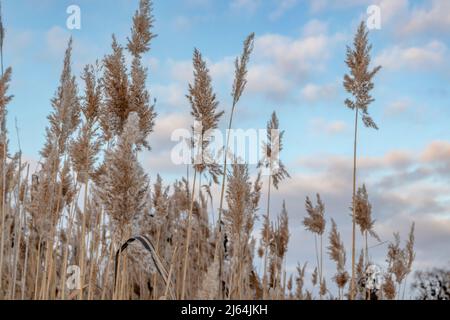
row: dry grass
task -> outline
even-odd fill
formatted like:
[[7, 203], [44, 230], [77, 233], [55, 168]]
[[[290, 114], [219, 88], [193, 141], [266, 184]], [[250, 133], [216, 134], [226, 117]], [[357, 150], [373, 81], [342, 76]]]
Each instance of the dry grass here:
[[[22, 150], [13, 155], [9, 149], [5, 123], [8, 103], [13, 99], [8, 90], [12, 74], [11, 68], [5, 69], [0, 80], [0, 159], [1, 224], [0, 253], [0, 299], [46, 300], [53, 299], [294, 299], [335, 298], [327, 283], [335, 282], [338, 288], [337, 299], [355, 298], [355, 288], [351, 288], [346, 263], [346, 251], [335, 221], [331, 220], [328, 250], [329, 258], [336, 263], [336, 274], [324, 275], [323, 236], [326, 232], [327, 222], [324, 203], [318, 194], [316, 205], [308, 197], [305, 204], [306, 214], [302, 224], [314, 234], [317, 264], [309, 280], [306, 263], [298, 266], [295, 277], [286, 271], [286, 258], [290, 237], [288, 213], [289, 204], [284, 203], [278, 216], [271, 216], [271, 192], [290, 175], [282, 162], [275, 164], [283, 148], [283, 133], [275, 111], [267, 123], [267, 138], [259, 168], [269, 170], [266, 196], [261, 193], [263, 184], [261, 172], [253, 180], [247, 164], [227, 163], [226, 153], [224, 166], [204, 162], [209, 143], [208, 130], [218, 128], [222, 116], [207, 65], [200, 52], [195, 49], [193, 57], [194, 82], [188, 86], [187, 95], [192, 117], [203, 125], [200, 131], [193, 127], [203, 148], [201, 153], [196, 154], [198, 163], [193, 164], [194, 176], [189, 182], [185, 177], [167, 186], [159, 174], [153, 186], [137, 158], [140, 151], [150, 148], [148, 136], [152, 133], [157, 117], [146, 82], [148, 73], [143, 62], [154, 38], [151, 0], [141, 0], [132, 22], [131, 35], [123, 47], [113, 35], [110, 53], [94, 65], [86, 66], [81, 76], [84, 90], [80, 94], [76, 78], [72, 71], [72, 40], [67, 44], [59, 86], [51, 102], [52, 108], [39, 164], [35, 170], [22, 161]], [[362, 113], [365, 126], [377, 127], [367, 112], [367, 107], [373, 100], [369, 93], [373, 86], [371, 79], [379, 69], [367, 71], [370, 60], [366, 29], [361, 25], [355, 38], [355, 49], [348, 49], [347, 63], [352, 73], [345, 77], [345, 88], [355, 96], [357, 103], [347, 100], [347, 106]], [[414, 258], [414, 224], [403, 249], [398, 233], [388, 249], [388, 268], [379, 291], [380, 298], [391, 299], [404, 297], [407, 276], [411, 271]], [[246, 88], [248, 67], [253, 49], [254, 33], [244, 40], [242, 53], [235, 61], [235, 78], [232, 85], [232, 107], [227, 129], [232, 127], [237, 105]], [[358, 192], [354, 192], [352, 204], [353, 224], [358, 224], [366, 241], [368, 235], [377, 238], [367, 191], [364, 186]], [[369, 263], [368, 245], [356, 266], [354, 259], [355, 237], [352, 252], [352, 284], [363, 283]], [[214, 189], [221, 190], [217, 221], [210, 221]], [[79, 267], [79, 287], [70, 286], [71, 274], [66, 274], [74, 265]], [[261, 218], [262, 227], [259, 247], [255, 236], [257, 222]], [[259, 208], [262, 197], [266, 197], [267, 211], [262, 215]], [[3, 50], [5, 34], [0, 20], [0, 45]], [[263, 261], [263, 272], [256, 267], [258, 255]], [[125, 49], [132, 55], [131, 63], [127, 66]], [[228, 135], [226, 142], [226, 151], [230, 143]], [[365, 288], [359, 288], [363, 295]]]
[[346, 61], [350, 74], [345, 74], [343, 83], [345, 90], [352, 95], [354, 99], [346, 99], [345, 104], [348, 108], [355, 111], [353, 161], [353, 179], [352, 184], [353, 188], [352, 199], [352, 259], [351, 263], [352, 267], [350, 299], [355, 298], [356, 288], [355, 266], [356, 248], [356, 239], [355, 235], [356, 231], [356, 185], [358, 125], [359, 114], [361, 114], [363, 124], [369, 128], [378, 129], [377, 125], [370, 116], [368, 112], [368, 107], [375, 100], [371, 95], [371, 91], [374, 87], [373, 78], [381, 68], [379, 65], [372, 70], [369, 70], [371, 59], [370, 52], [372, 48], [368, 41], [368, 31], [363, 20], [359, 26], [353, 41], [353, 48], [347, 47]]

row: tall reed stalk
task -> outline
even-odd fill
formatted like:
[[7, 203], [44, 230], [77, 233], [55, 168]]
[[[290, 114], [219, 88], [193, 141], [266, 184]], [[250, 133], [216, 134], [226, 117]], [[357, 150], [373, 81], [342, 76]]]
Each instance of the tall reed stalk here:
[[[1, 147], [3, 148], [2, 153], [2, 159], [1, 157], [2, 165], [1, 164], [2, 172], [2, 181], [1, 210], [1, 222], [0, 231], [1, 235], [0, 246], [0, 296], [3, 288], [2, 285], [3, 281], [4, 245], [4, 235], [5, 231], [4, 229], [6, 212], [5, 214], [5, 181], [5, 172], [6, 150], [6, 133], [5, 131], [6, 115], [4, 110], [0, 116], [1, 125], [0, 140], [2, 143]], [[3, 56], [3, 47], [4, 43], [5, 31], [3, 24], [2, 11], [2, 5], [0, 0], [0, 55], [1, 75], [2, 79], [4, 77]]]
[[211, 130], [216, 129], [219, 121], [224, 112], [222, 111], [217, 111], [218, 104], [215, 93], [213, 91], [209, 70], [199, 50], [195, 49], [193, 56], [194, 78], [194, 83], [189, 85], [189, 93], [187, 97], [192, 109], [191, 113], [195, 121], [193, 128], [195, 153], [194, 164], [194, 171], [193, 184], [188, 215], [186, 240], [183, 266], [181, 296], [182, 301], [185, 297], [186, 289], [186, 279], [189, 259], [189, 248], [191, 239], [192, 227], [192, 216], [197, 175], [201, 175], [204, 172], [208, 172], [216, 183], [217, 177], [220, 173], [220, 167], [215, 163], [207, 162], [207, 158], [210, 154], [208, 149]]
[[347, 47], [346, 63], [350, 70], [350, 74], [344, 75], [344, 89], [353, 95], [354, 100], [346, 99], [344, 104], [355, 112], [354, 129], [353, 162], [352, 189], [352, 273], [351, 282], [350, 299], [353, 300], [355, 295], [355, 256], [356, 240], [355, 236], [356, 228], [356, 214], [355, 210], [356, 192], [356, 180], [357, 168], [356, 164], [357, 158], [357, 143], [358, 123], [359, 115], [361, 114], [364, 125], [370, 128], [378, 129], [378, 127], [369, 115], [368, 111], [368, 107], [374, 100], [370, 94], [370, 92], [374, 87], [372, 80], [381, 67], [376, 67], [372, 70], [369, 70], [370, 60], [371, 62], [370, 52], [372, 47], [368, 42], [368, 32], [364, 22], [361, 22], [354, 38], [353, 44], [353, 48]]
[[267, 123], [267, 127], [266, 131], [267, 141], [263, 143], [262, 158], [258, 164], [258, 168], [262, 168], [268, 177], [267, 205], [265, 218], [265, 224], [263, 228], [264, 265], [263, 284], [263, 299], [267, 298], [268, 291], [267, 270], [267, 259], [270, 242], [270, 209], [271, 187], [273, 185], [275, 189], [278, 189], [279, 183], [286, 178], [289, 178], [290, 176], [280, 158], [280, 153], [283, 148], [282, 140], [283, 140], [284, 131], [279, 131], [279, 122], [275, 110], [272, 114], [270, 119]]
[[225, 189], [227, 174], [227, 163], [229, 154], [228, 153], [230, 141], [230, 133], [233, 123], [233, 119], [236, 107], [245, 89], [247, 82], [247, 67], [254, 45], [254, 40], [255, 34], [251, 33], [245, 40], [243, 46], [243, 51], [240, 57], [235, 59], [235, 76], [232, 91], [232, 96], [233, 100], [227, 129], [222, 171], [222, 178], [220, 195], [218, 217], [218, 234], [216, 244], [219, 254], [219, 274], [218, 278], [219, 284], [219, 291], [218, 296], [223, 298], [223, 286], [222, 282], [223, 280], [222, 276], [223, 270], [223, 250], [222, 245], [223, 241], [222, 226], [222, 214], [224, 201]]

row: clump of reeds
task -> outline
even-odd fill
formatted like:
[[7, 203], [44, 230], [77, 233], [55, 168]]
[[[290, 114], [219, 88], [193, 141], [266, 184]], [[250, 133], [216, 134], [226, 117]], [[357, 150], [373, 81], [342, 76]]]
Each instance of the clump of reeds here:
[[279, 121], [275, 111], [273, 112], [271, 118], [268, 122], [266, 131], [267, 141], [263, 143], [262, 154], [262, 158], [258, 164], [258, 168], [263, 168], [266, 172], [268, 176], [267, 195], [267, 204], [266, 213], [263, 226], [261, 244], [264, 249], [264, 260], [263, 283], [263, 288], [264, 298], [267, 298], [268, 290], [269, 291], [267, 270], [268, 266], [268, 252], [271, 240], [270, 215], [270, 209], [271, 187], [278, 189], [279, 183], [290, 176], [283, 163], [280, 159], [280, 153], [283, 148], [283, 143], [282, 143], [284, 132], [279, 130]]
[[305, 274], [307, 263], [304, 263], [304, 265], [302, 267], [299, 263], [296, 268], [297, 272], [297, 275], [295, 279], [296, 285], [296, 289], [295, 298], [298, 300], [303, 300], [304, 298], [304, 294], [303, 290], [305, 281]]
[[[393, 275], [397, 284], [395, 291], [398, 299], [404, 298], [406, 287], [406, 277], [411, 271], [412, 264], [415, 258], [414, 244], [415, 240], [414, 233], [415, 225], [416, 224], [412, 223], [409, 234], [408, 239], [404, 248], [401, 248], [400, 243], [400, 237], [399, 233], [394, 233], [394, 241], [389, 244], [388, 249], [387, 258], [388, 266], [388, 270], [387, 270], [390, 275]], [[404, 282], [403, 293], [402, 292], [402, 282]]]
[[360, 228], [361, 233], [365, 239], [365, 266], [367, 267], [369, 264], [369, 257], [368, 234], [380, 242], [382, 242], [374, 229], [375, 220], [372, 219], [372, 206], [368, 198], [368, 193], [364, 184], [362, 187], [358, 189], [354, 202], [355, 208], [355, 219], [356, 223]]
[[[311, 276], [311, 283], [306, 281], [307, 263], [297, 266], [295, 277], [288, 273], [286, 257], [290, 238], [288, 204], [284, 201], [278, 216], [270, 218], [271, 187], [278, 189], [279, 184], [290, 175], [280, 158], [284, 131], [279, 131], [279, 122], [275, 111], [267, 124], [267, 139], [255, 178], [248, 164], [228, 163], [229, 135], [226, 142], [223, 166], [210, 161], [208, 130], [217, 128], [222, 116], [205, 60], [198, 50], [193, 51], [194, 81], [189, 87], [187, 96], [193, 119], [202, 126], [192, 126], [199, 148], [194, 150], [194, 179], [182, 178], [168, 185], [159, 174], [152, 183], [139, 160], [139, 152], [150, 149], [149, 136], [155, 126], [156, 112], [146, 85], [148, 71], [143, 60], [155, 37], [151, 0], [140, 0], [132, 21], [131, 34], [124, 47], [114, 35], [110, 51], [101, 61], [85, 67], [81, 76], [84, 91], [80, 93], [72, 67], [72, 38], [68, 44], [57, 89], [52, 100], [45, 141], [37, 168], [23, 163], [19, 138], [19, 152], [11, 154], [6, 126], [7, 106], [13, 98], [8, 91], [12, 73], [10, 68], [3, 70], [4, 30], [0, 12], [0, 50], [2, 69], [0, 81], [0, 210], [0, 299], [184, 299], [293, 299], [334, 298], [327, 284], [331, 279], [338, 287], [337, 298], [342, 299], [350, 277], [345, 265], [346, 251], [335, 221], [331, 221], [328, 251], [330, 259], [336, 263], [336, 273], [329, 280], [323, 273], [322, 239], [326, 225], [324, 204], [318, 194], [316, 205], [307, 196], [305, 204], [307, 214], [302, 223], [314, 235], [317, 264]], [[345, 103], [356, 112], [352, 211], [353, 225], [358, 224], [366, 240], [366, 247], [356, 265], [354, 259], [355, 237], [352, 242], [352, 278], [364, 279], [369, 261], [367, 235], [378, 238], [373, 228], [372, 209], [365, 187], [355, 190], [357, 120], [360, 112], [365, 126], [377, 127], [366, 111], [371, 101], [372, 78], [379, 68], [369, 71], [370, 53], [365, 27], [361, 25], [355, 38], [354, 49], [348, 49], [347, 62], [351, 73], [344, 78], [345, 88], [356, 98]], [[379, 297], [386, 299], [404, 298], [407, 278], [415, 258], [413, 223], [406, 245], [402, 248], [398, 233], [388, 248], [388, 270], [383, 276]], [[232, 88], [232, 106], [228, 126], [231, 130], [237, 106], [246, 87], [249, 61], [255, 37], [251, 33], [244, 42], [242, 52], [235, 62], [235, 77]], [[259, 210], [264, 173], [268, 175], [266, 212], [262, 216], [261, 243], [257, 249], [254, 233]], [[222, 176], [218, 222], [209, 219], [214, 201], [214, 189]], [[69, 286], [75, 271], [79, 266], [80, 276], [78, 286]], [[264, 261], [263, 271], [255, 267], [255, 253]], [[356, 290], [350, 287], [348, 297], [353, 298]], [[131, 64], [127, 66], [126, 51], [131, 55]], [[202, 186], [202, 177], [208, 182]]]
[[285, 280], [286, 274], [282, 272], [284, 262], [287, 251], [290, 236], [289, 229], [289, 220], [285, 202], [283, 202], [282, 209], [274, 224], [271, 228], [271, 233], [269, 247], [269, 264], [270, 276], [269, 289], [271, 292], [271, 297], [275, 299], [280, 299], [280, 297], [285, 295]]
[[189, 250], [192, 228], [191, 224], [194, 202], [194, 198], [197, 180], [197, 175], [200, 176], [207, 171], [214, 181], [217, 182], [217, 178], [221, 172], [220, 166], [216, 163], [207, 161], [209, 154], [208, 147], [211, 139], [208, 135], [212, 130], [217, 128], [220, 119], [224, 112], [217, 110], [219, 104], [213, 91], [209, 70], [200, 52], [195, 48], [193, 56], [194, 78], [194, 83], [189, 85], [189, 93], [187, 97], [191, 106], [191, 114], [196, 122], [193, 127], [194, 136], [194, 175], [192, 185], [191, 203], [188, 215], [184, 263], [182, 281], [181, 300], [185, 297], [186, 278], [189, 259]]
[[219, 261], [219, 275], [218, 279], [219, 285], [219, 297], [224, 298], [222, 281], [223, 277], [222, 273], [223, 269], [223, 259], [224, 255], [223, 253], [224, 249], [222, 245], [223, 241], [222, 222], [222, 216], [224, 201], [226, 180], [227, 176], [227, 166], [229, 154], [230, 136], [230, 132], [233, 122], [235, 110], [240, 99], [245, 89], [247, 82], [248, 65], [251, 54], [253, 50], [254, 37], [256, 36], [252, 32], [245, 40], [243, 46], [243, 51], [240, 57], [235, 59], [235, 76], [232, 88], [232, 92], [231, 94], [233, 101], [230, 114], [224, 151], [221, 188], [219, 204], [218, 221], [218, 234], [216, 244], [216, 250], [218, 251]]
[[329, 243], [328, 250], [330, 258], [336, 263], [337, 272], [333, 278], [337, 286], [339, 291], [338, 293], [339, 299], [343, 299], [343, 291], [349, 279], [349, 275], [345, 268], [346, 258], [346, 254], [344, 245], [339, 232], [338, 233], [336, 222], [331, 218], [332, 224], [332, 228], [329, 235]]
[[253, 229], [259, 204], [261, 183], [259, 174], [254, 183], [251, 182], [248, 171], [248, 166], [234, 163], [231, 171], [228, 175], [228, 182], [226, 198], [228, 209], [223, 212], [224, 228], [224, 232], [229, 240], [226, 248], [226, 252], [229, 257], [229, 267], [226, 271], [228, 281], [226, 287], [229, 299], [239, 299], [250, 298], [251, 275], [254, 270], [253, 264], [254, 240], [252, 236]]
[[[323, 256], [322, 252], [323, 242], [323, 234], [325, 230], [326, 222], [324, 217], [325, 209], [324, 203], [323, 203], [319, 194], [317, 194], [317, 203], [314, 207], [309, 197], [306, 198], [305, 204], [305, 208], [308, 215], [303, 219], [303, 224], [307, 230], [314, 234], [314, 239], [316, 255], [317, 265], [317, 269], [318, 275], [319, 285], [322, 286], [323, 276], [322, 272], [323, 270]], [[318, 246], [318, 237], [320, 241], [320, 249]]]

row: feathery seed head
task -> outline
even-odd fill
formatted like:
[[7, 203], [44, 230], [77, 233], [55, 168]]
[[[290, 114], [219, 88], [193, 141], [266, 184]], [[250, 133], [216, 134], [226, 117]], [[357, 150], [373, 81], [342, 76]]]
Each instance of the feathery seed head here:
[[305, 206], [308, 216], [304, 217], [303, 223], [307, 230], [308, 230], [319, 235], [321, 235], [324, 233], [326, 222], [324, 218], [324, 209], [325, 211], [324, 205], [321, 199], [319, 194], [317, 194], [317, 205], [314, 207], [309, 197], [306, 197]]
[[346, 63], [350, 70], [350, 74], [346, 74], [344, 77], [344, 88], [353, 95], [355, 100], [347, 99], [345, 101], [346, 106], [353, 110], [356, 108], [361, 112], [364, 126], [379, 129], [368, 113], [368, 105], [373, 102], [374, 98], [370, 94], [370, 92], [374, 87], [372, 80], [375, 75], [381, 68], [380, 66], [376, 67], [372, 70], [369, 70], [371, 45], [368, 42], [368, 32], [364, 22], [361, 22], [356, 33], [353, 44], [353, 48], [347, 47], [347, 52]]

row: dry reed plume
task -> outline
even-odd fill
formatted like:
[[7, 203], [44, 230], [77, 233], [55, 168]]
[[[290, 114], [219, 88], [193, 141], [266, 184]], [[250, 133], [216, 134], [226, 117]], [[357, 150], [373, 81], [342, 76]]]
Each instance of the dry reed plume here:
[[356, 199], [356, 164], [358, 121], [360, 111], [363, 123], [368, 128], [378, 129], [378, 127], [369, 115], [368, 110], [368, 106], [375, 100], [369, 93], [374, 87], [372, 79], [381, 68], [380, 65], [369, 71], [370, 60], [371, 62], [370, 52], [372, 47], [368, 41], [368, 31], [363, 21], [361, 22], [354, 38], [353, 48], [347, 47], [346, 63], [350, 70], [350, 74], [345, 74], [343, 83], [344, 87], [354, 98], [354, 100], [346, 99], [345, 104], [348, 108], [355, 111], [354, 134], [354, 138], [353, 177], [353, 181], [352, 206], [353, 210], [352, 215], [352, 263], [351, 286], [350, 299], [353, 299], [355, 295], [355, 255], [356, 241], [355, 237], [356, 221], [356, 207], [355, 203]]

